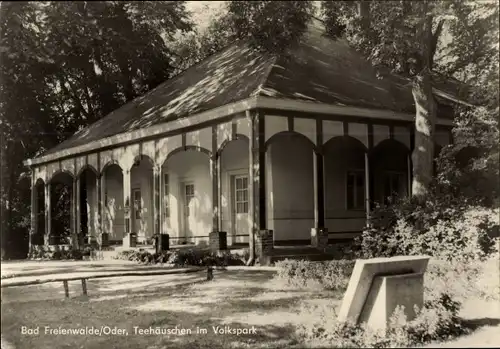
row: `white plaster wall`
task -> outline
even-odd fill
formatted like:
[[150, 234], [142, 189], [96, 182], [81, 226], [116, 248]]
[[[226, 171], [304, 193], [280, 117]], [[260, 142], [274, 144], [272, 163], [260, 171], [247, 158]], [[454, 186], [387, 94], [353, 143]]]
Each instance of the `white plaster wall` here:
[[373, 128], [373, 142], [374, 142], [373, 146], [376, 146], [383, 141], [390, 138], [390, 130], [389, 126], [385, 125], [374, 125]]
[[269, 140], [272, 136], [276, 134], [281, 132], [288, 131], [288, 119], [289, 118], [280, 116], [266, 115], [265, 118], [265, 141]]
[[[237, 232], [234, 223], [234, 199], [231, 187], [231, 177], [237, 175], [244, 175], [249, 176], [249, 142], [245, 139], [238, 139], [228, 143], [221, 154], [220, 160], [221, 190], [220, 207], [221, 205], [221, 230], [227, 232], [228, 240], [228, 244], [239, 243], [244, 243], [248, 242], [248, 235], [250, 232], [250, 217], [248, 213], [245, 222], [241, 222], [241, 230]], [[236, 236], [236, 235], [246, 234], [246, 236]]]
[[207, 149], [207, 150], [212, 151], [212, 134], [213, 132], [211, 126], [203, 129], [187, 133], [186, 136], [186, 146], [195, 146]]
[[367, 124], [359, 123], [348, 123], [348, 130], [349, 136], [353, 137], [357, 139], [361, 142], [362, 142], [365, 147], [368, 148], [368, 129]]
[[250, 139], [251, 135], [251, 124], [250, 119], [246, 117], [243, 117], [236, 120], [237, 129], [237, 133], [245, 136]]
[[[109, 240], [121, 240], [124, 236], [125, 227], [124, 222], [123, 197], [123, 177], [121, 169], [117, 166], [110, 166], [105, 171], [105, 193], [107, 193], [108, 201], [105, 206], [105, 216], [104, 222], [105, 232], [109, 233]], [[112, 199], [114, 199], [114, 205], [112, 205]], [[105, 200], [106, 195], [102, 198]]]
[[272, 148], [268, 148], [265, 158], [265, 165], [266, 173], [265, 177], [266, 195], [266, 220], [267, 226], [266, 224], [267, 229], [274, 231], [275, 228], [274, 223], [274, 195], [273, 186], [274, 182], [273, 180], [272, 161], [273, 157], [270, 150]]
[[409, 150], [411, 148], [410, 131], [407, 127], [400, 127], [396, 126], [395, 128], [394, 126], [394, 139], [400, 142], [406, 146]]
[[347, 146], [340, 137], [331, 141], [333, 142], [328, 144], [325, 150], [324, 165], [325, 197], [325, 223], [326, 227], [330, 233], [341, 232], [358, 231], [362, 230], [366, 222], [364, 210], [347, 210], [347, 200], [346, 175], [348, 170], [359, 170], [364, 172], [364, 153], [359, 149]]
[[325, 143], [329, 141], [332, 138], [339, 136], [343, 136], [343, 123], [340, 121], [336, 121], [324, 120], [322, 125], [323, 129], [323, 142]]
[[313, 149], [309, 142], [301, 137], [293, 137], [284, 136], [275, 139], [267, 150], [271, 155], [272, 189], [273, 205], [272, 216], [274, 227], [274, 240], [301, 240], [310, 238], [310, 230], [314, 224], [314, 203], [313, 180]]
[[294, 131], [303, 135], [310, 139], [313, 144], [317, 145], [316, 138], [317, 131], [316, 130], [316, 120], [314, 119], [298, 118], [294, 118]]
[[[208, 236], [212, 229], [212, 184], [210, 172], [210, 163], [207, 155], [197, 151], [189, 150], [184, 152], [180, 152], [173, 155], [167, 160], [163, 167], [163, 173], [168, 173], [170, 178], [170, 201], [171, 213], [169, 218], [164, 218], [164, 225], [172, 238], [193, 237], [197, 239], [190, 239], [196, 243], [208, 242]], [[192, 204], [192, 213], [189, 222], [191, 232], [184, 229], [184, 214], [183, 209], [184, 191], [181, 185], [185, 182], [193, 183], [195, 190], [195, 197]], [[173, 244], [177, 243], [174, 239]]]

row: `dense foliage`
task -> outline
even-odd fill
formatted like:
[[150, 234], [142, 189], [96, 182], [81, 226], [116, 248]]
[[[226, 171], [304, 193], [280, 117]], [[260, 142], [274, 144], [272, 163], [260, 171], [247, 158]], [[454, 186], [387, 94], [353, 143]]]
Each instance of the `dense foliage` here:
[[[317, 302], [306, 303], [299, 312], [302, 319], [307, 319], [297, 329], [297, 334], [308, 346], [317, 347], [361, 348], [366, 347], [412, 347], [434, 341], [443, 341], [465, 333], [470, 330], [469, 324], [459, 317], [462, 303], [472, 297], [487, 300], [498, 300], [500, 287], [498, 279], [498, 262], [491, 260], [486, 263], [472, 263], [464, 260], [449, 262], [431, 259], [424, 280], [424, 303], [422, 309], [417, 309], [417, 317], [411, 321], [407, 320], [403, 308], [397, 308], [390, 320], [387, 332], [370, 329], [366, 325], [337, 321], [338, 302], [321, 303]], [[276, 264], [277, 268], [276, 281], [293, 287], [308, 288], [323, 288], [325, 292], [335, 291], [342, 295], [347, 287], [354, 263], [353, 261], [334, 261], [321, 263], [308, 261], [294, 261], [286, 260]]]
[[[30, 179], [22, 161], [35, 156], [57, 144], [79, 130], [135, 97], [154, 87], [175, 73], [176, 63], [173, 49], [169, 43], [174, 40], [175, 34], [193, 29], [183, 1], [131, 2], [110, 1], [102, 2], [41, 2], [1, 2], [0, 7], [0, 121], [1, 194], [0, 199], [1, 212], [2, 250], [19, 257], [26, 255], [29, 223]], [[61, 204], [68, 211], [69, 205]]]
[[275, 265], [278, 270], [276, 276], [277, 280], [284, 281], [288, 286], [299, 287], [310, 287], [319, 286], [325, 289], [335, 291], [342, 293], [347, 289], [349, 279], [355, 264], [355, 260], [335, 260], [324, 262], [314, 262], [303, 260], [284, 260], [276, 263]]
[[499, 224], [499, 211], [469, 204], [465, 201], [452, 198], [444, 198], [440, 196], [429, 197], [426, 203], [422, 204], [415, 200], [408, 200], [404, 199], [393, 205], [377, 207], [371, 214], [371, 223], [357, 240], [360, 248], [360, 255], [365, 258], [382, 257], [387, 257], [399, 255], [417, 255], [421, 254], [433, 256], [445, 260], [483, 260], [489, 257], [496, 249], [494, 237], [498, 235]]
[[434, 145], [433, 138], [437, 116], [436, 91], [452, 89], [454, 94], [464, 101], [485, 102], [477, 93], [471, 98], [469, 89], [465, 88], [464, 81], [479, 86], [478, 81], [490, 81], [492, 76], [486, 77], [483, 72], [498, 68], [498, 3], [490, 1], [447, 1], [424, 0], [420, 1], [322, 1], [322, 10], [328, 33], [335, 37], [343, 36], [375, 66], [382, 77], [388, 74], [396, 74], [406, 79], [412, 87], [412, 92], [415, 103], [415, 150], [412, 156], [413, 164], [412, 195], [424, 202], [432, 182]]
[[246, 256], [228, 252], [221, 252], [217, 253], [203, 249], [184, 249], [180, 250], [164, 251], [160, 253], [152, 253], [142, 250], [121, 251], [116, 258], [148, 264], [166, 264], [178, 267], [193, 266], [225, 266], [244, 265]]

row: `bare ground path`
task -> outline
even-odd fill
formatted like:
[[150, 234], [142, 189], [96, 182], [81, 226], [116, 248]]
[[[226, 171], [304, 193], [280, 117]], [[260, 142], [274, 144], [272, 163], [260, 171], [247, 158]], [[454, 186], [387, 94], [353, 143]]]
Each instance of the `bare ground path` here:
[[[89, 297], [81, 296], [81, 286], [77, 281], [69, 283], [71, 299], [64, 299], [64, 290], [59, 283], [7, 288], [2, 289], [2, 349], [29, 348], [132, 348], [141, 347], [155, 349], [172, 347], [181, 348], [211, 348], [288, 347], [301, 346], [295, 337], [295, 325], [308, 321], [297, 314], [300, 307], [309, 304], [333, 303], [338, 306], [342, 296], [323, 290], [300, 290], [287, 288], [273, 280], [273, 268], [248, 268], [242, 267], [216, 272], [214, 281], [206, 283], [206, 273], [202, 271], [190, 274], [168, 275], [129, 276], [88, 280]], [[472, 300], [465, 303], [460, 316], [477, 324], [477, 330], [471, 334], [445, 343], [433, 343], [425, 347], [498, 347], [500, 343], [500, 303]], [[9, 270], [24, 275], [1, 281], [2, 283], [23, 279], [38, 279], [52, 276], [51, 271], [64, 275], [108, 272], [122, 268], [144, 268], [132, 262], [112, 261], [103, 264], [101, 260], [96, 268], [95, 262], [31, 262], [11, 263]], [[21, 326], [33, 327], [40, 326], [78, 328], [106, 326], [128, 330], [129, 336], [44, 335], [30, 336], [20, 334]], [[160, 327], [192, 329], [203, 328], [209, 332], [179, 336], [134, 334], [134, 326], [141, 328]], [[213, 326], [231, 326], [237, 328], [250, 328], [255, 325], [258, 333], [254, 335], [220, 335], [213, 333]], [[26, 275], [34, 271], [44, 272], [44, 275]]]

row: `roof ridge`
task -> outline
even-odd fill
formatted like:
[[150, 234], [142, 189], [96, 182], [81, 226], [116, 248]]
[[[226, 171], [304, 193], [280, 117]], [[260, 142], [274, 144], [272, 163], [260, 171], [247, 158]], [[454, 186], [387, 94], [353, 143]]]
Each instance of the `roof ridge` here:
[[267, 82], [270, 75], [277, 62], [280, 55], [276, 54], [272, 54], [271, 57], [272, 62], [268, 68], [268, 70], [265, 74], [262, 79], [262, 81], [259, 85], [250, 95], [251, 96], [255, 96], [260, 95], [263, 90], [264, 90], [264, 87]]

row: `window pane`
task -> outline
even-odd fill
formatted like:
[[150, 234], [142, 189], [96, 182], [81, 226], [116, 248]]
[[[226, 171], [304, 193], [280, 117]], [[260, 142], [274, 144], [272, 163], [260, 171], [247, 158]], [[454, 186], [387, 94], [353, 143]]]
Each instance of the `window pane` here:
[[248, 202], [246, 202], [242, 205], [244, 206], [243, 213], [248, 213], [249, 210], [247, 209], [249, 208], [248, 205], [249, 205]]
[[243, 201], [248, 201], [248, 192], [249, 191], [245, 190], [243, 192]]
[[243, 179], [243, 188], [246, 189], [248, 188], [248, 179], [249, 178], [245, 177]]

